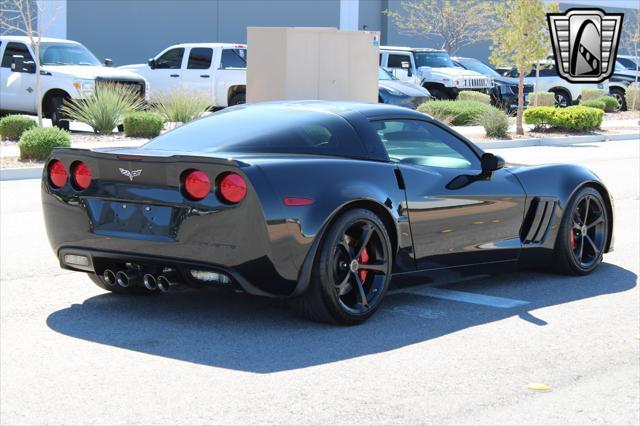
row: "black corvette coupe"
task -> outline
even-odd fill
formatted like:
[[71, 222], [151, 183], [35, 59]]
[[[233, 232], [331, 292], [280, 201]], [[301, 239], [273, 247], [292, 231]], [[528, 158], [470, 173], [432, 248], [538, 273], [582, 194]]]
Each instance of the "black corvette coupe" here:
[[484, 152], [441, 122], [421, 113], [394, 106], [315, 101], [295, 101], [234, 106], [165, 134], [136, 149], [56, 149], [48, 161], [42, 180], [42, 201], [49, 240], [63, 268], [85, 272], [99, 287], [117, 293], [153, 294], [182, 286], [228, 288], [262, 296], [288, 298], [296, 311], [314, 320], [346, 324], [363, 322], [377, 310], [391, 282], [422, 281], [435, 270], [452, 269], [473, 273], [509, 270], [513, 267], [553, 267], [564, 273], [579, 275], [592, 272], [612, 247], [613, 209], [610, 194], [595, 173], [574, 164], [507, 168], [500, 157]]

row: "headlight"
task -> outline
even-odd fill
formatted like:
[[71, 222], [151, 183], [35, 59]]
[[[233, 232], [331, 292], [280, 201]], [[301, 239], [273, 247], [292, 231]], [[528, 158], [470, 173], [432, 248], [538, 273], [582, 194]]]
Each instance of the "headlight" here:
[[95, 81], [91, 79], [74, 79], [73, 85], [78, 91], [78, 93], [84, 97], [90, 96], [93, 93], [95, 85]]

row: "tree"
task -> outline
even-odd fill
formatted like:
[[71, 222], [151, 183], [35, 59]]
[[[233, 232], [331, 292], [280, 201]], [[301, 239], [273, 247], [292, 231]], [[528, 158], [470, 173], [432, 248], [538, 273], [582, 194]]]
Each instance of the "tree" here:
[[635, 81], [637, 85], [640, 72], [639, 71], [639, 62], [640, 32], [640, 9], [637, 9], [634, 13], [629, 15], [628, 19], [623, 22], [622, 47], [624, 47], [627, 53], [634, 56], [634, 61], [636, 64], [636, 72]]
[[392, 18], [400, 34], [428, 37], [438, 37], [442, 39], [442, 48], [446, 50], [453, 55], [462, 47], [481, 41], [489, 39], [492, 20], [492, 3], [485, 0], [467, 0], [463, 1], [449, 0], [407, 0], [400, 3], [400, 12], [387, 9], [383, 13]]
[[45, 0], [0, 0], [0, 31], [2, 34], [13, 33], [21, 33], [28, 37], [34, 53], [35, 74], [36, 78], [35, 86], [35, 91], [37, 102], [37, 107], [38, 125], [42, 128], [42, 103], [40, 63], [40, 48], [41, 40], [47, 29], [57, 17], [57, 13], [59, 8], [55, 8], [48, 21], [43, 21], [44, 14]]
[[495, 4], [496, 14], [499, 26], [493, 33], [493, 40], [490, 60], [495, 64], [514, 64], [518, 72], [518, 105], [516, 119], [516, 133], [520, 135], [524, 134], [522, 123], [524, 100], [523, 84], [525, 76], [540, 59], [545, 58], [549, 52], [551, 47], [547, 36], [543, 35], [548, 32], [546, 13], [557, 8], [557, 4], [545, 5], [542, 0], [507, 0], [500, 3]]

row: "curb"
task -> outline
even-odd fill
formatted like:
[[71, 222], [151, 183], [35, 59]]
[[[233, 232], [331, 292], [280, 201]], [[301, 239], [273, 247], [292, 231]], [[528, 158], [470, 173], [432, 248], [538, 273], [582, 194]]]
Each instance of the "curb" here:
[[538, 146], [566, 146], [586, 143], [635, 139], [640, 137], [638, 132], [628, 133], [612, 134], [608, 135], [604, 134], [566, 137], [542, 138], [521, 139], [513, 140], [498, 140], [479, 142], [474, 144], [483, 149], [487, 149], [494, 148], [494, 149], [527, 147]]
[[42, 175], [43, 171], [43, 166], [37, 167], [11, 168], [0, 168], [0, 181], [20, 180], [31, 179], [40, 179]]
[[[625, 133], [609, 135], [597, 135], [577, 136], [562, 138], [542, 138], [511, 140], [497, 140], [481, 142], [476, 142], [475, 145], [483, 149], [493, 149], [516, 148], [539, 146], [565, 146], [586, 143], [623, 140], [634, 139], [640, 136], [637, 132], [635, 133]], [[35, 179], [40, 179], [42, 175], [43, 167], [38, 167], [12, 168], [0, 169], [0, 181]]]

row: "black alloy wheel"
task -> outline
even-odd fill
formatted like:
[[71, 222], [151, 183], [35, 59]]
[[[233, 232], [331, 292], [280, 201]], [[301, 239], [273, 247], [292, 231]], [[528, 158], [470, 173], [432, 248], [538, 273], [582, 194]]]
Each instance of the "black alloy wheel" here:
[[377, 305], [378, 297], [382, 295], [388, 271], [388, 261], [384, 256], [383, 243], [375, 224], [368, 220], [362, 219], [352, 224], [344, 233], [334, 249], [333, 260], [333, 279], [337, 299], [342, 308], [351, 313], [358, 314], [364, 314], [373, 306]]
[[310, 287], [303, 295], [291, 301], [291, 305], [297, 313], [309, 319], [316, 321], [351, 325], [361, 323], [373, 315], [379, 307], [388, 287], [391, 276], [392, 261], [390, 240], [386, 228], [380, 219], [371, 210], [355, 209], [344, 213], [336, 220], [323, 237], [312, 271]]
[[574, 275], [582, 275], [590, 273], [601, 263], [606, 246], [609, 229], [607, 208], [603, 199], [599, 192], [592, 188], [583, 188], [574, 197], [565, 214], [555, 249], [565, 253], [557, 253], [556, 262], [562, 272]]
[[593, 265], [600, 257], [604, 250], [606, 230], [605, 215], [604, 208], [599, 203], [597, 198], [587, 195], [577, 204], [572, 215], [572, 226], [569, 236], [573, 254], [576, 260], [582, 268], [586, 269]]

